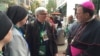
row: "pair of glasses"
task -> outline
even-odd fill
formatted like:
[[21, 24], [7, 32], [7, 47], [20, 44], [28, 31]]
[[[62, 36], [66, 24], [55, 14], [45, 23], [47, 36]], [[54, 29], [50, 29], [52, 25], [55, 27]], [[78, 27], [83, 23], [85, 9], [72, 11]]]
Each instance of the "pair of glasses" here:
[[42, 13], [39, 15], [49, 15], [46, 13]]

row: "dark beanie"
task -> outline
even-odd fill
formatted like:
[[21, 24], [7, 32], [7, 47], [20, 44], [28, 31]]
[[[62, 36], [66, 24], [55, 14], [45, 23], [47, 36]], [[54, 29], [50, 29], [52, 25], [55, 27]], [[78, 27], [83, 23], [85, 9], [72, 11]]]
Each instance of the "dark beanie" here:
[[0, 11], [0, 40], [1, 40], [6, 36], [8, 32], [11, 28], [12, 26], [12, 22], [11, 21], [7, 16], [7, 15]]
[[26, 9], [20, 6], [12, 6], [8, 8], [7, 12], [7, 16], [12, 20], [13, 24], [15, 24], [22, 20], [26, 17], [28, 13]]

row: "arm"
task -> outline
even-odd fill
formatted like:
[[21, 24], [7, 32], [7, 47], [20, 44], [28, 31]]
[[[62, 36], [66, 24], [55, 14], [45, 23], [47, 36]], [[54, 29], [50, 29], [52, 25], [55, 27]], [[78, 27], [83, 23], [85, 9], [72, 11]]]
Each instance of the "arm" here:
[[27, 56], [28, 55], [28, 51], [29, 51], [27, 47], [26, 43], [23, 37], [15, 35], [14, 35], [11, 41], [11, 42], [6, 45], [5, 54], [5, 56]]

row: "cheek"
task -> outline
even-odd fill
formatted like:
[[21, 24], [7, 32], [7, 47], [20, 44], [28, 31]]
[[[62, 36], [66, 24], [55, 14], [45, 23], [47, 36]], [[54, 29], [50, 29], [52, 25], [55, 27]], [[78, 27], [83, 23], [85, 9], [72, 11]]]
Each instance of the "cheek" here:
[[82, 18], [84, 17], [80, 15], [76, 17], [79, 22], [81, 22], [85, 19]]
[[10, 42], [12, 38], [12, 31], [11, 29], [5, 37], [4, 40], [5, 44], [6, 43]]
[[24, 19], [23, 21], [24, 25], [27, 21], [27, 19]]
[[24, 25], [27, 21], [27, 19], [23, 19], [20, 23], [22, 25]]
[[81, 15], [77, 15], [76, 18], [78, 19], [82, 19], [84, 17]]
[[47, 18], [47, 16], [42, 16], [41, 18], [42, 20], [46, 20]]
[[9, 36], [9, 40], [11, 40], [13, 36], [12, 31], [13, 30], [10, 30], [9, 34], [8, 38]]
[[27, 16], [22, 20], [22, 24], [25, 24], [27, 22], [28, 16]]

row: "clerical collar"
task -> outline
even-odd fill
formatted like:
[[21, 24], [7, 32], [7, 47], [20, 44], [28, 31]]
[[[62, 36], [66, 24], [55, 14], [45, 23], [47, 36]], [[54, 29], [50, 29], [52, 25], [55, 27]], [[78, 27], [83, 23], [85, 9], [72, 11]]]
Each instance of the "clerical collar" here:
[[43, 25], [45, 22], [40, 22], [38, 19], [37, 21], [38, 23]]
[[89, 22], [93, 20], [95, 18], [92, 18], [87, 21], [88, 22]]

